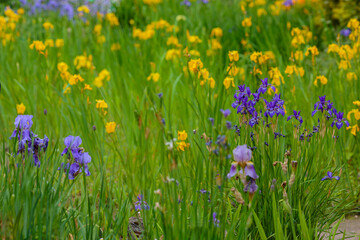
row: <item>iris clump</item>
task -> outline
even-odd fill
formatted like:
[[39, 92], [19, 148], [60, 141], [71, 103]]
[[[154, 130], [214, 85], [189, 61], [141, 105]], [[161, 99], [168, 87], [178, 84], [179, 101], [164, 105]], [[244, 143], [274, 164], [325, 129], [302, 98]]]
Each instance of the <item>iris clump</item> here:
[[138, 201], [136, 201], [134, 205], [135, 205], [135, 211], [145, 210], [149, 210], [150, 208], [150, 207], [147, 203], [147, 202], [143, 200], [144, 196], [141, 194], [140, 193], [137, 197]]
[[66, 163], [62, 163], [60, 168], [58, 169], [61, 170], [68, 171], [68, 178], [71, 180], [75, 179], [76, 176], [83, 171], [85, 172], [86, 176], [90, 176], [91, 173], [90, 173], [88, 165], [91, 161], [91, 158], [88, 152], [85, 152], [84, 148], [80, 147], [82, 143], [81, 137], [77, 136], [76, 137], [69, 135], [71, 136], [66, 137], [64, 141], [64, 143], [66, 147], [65, 148], [61, 154], [61, 156], [66, 156], [67, 161]]
[[24, 155], [25, 151], [26, 151], [33, 156], [34, 165], [38, 167], [40, 166], [40, 162], [39, 158], [42, 151], [45, 152], [48, 146], [49, 138], [45, 135], [43, 139], [40, 138], [30, 130], [33, 124], [33, 115], [18, 115], [15, 120], [15, 129], [9, 139], [15, 138], [18, 143], [18, 149], [16, 153]]

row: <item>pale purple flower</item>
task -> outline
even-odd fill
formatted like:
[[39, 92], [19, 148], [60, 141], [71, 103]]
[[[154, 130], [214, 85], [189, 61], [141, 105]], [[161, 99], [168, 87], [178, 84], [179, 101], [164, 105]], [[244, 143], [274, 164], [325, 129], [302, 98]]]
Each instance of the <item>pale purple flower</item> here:
[[245, 163], [251, 160], [252, 154], [251, 150], [249, 149], [248, 148], [246, 144], [242, 145], [240, 145], [236, 147], [233, 151], [233, 156], [235, 161], [239, 163]]
[[221, 112], [226, 119], [231, 113], [231, 110], [229, 109], [225, 109], [227, 110], [220, 109]]
[[327, 176], [323, 177], [321, 180], [321, 181], [334, 179], [338, 181], [339, 179], [340, 181], [340, 177], [338, 176], [333, 176], [333, 173], [329, 171], [327, 172]]

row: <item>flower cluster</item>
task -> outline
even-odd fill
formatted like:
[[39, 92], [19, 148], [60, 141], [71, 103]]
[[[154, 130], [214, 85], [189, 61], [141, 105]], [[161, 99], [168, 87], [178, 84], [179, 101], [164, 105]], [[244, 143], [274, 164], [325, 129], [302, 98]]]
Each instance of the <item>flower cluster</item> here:
[[[258, 187], [256, 184], [256, 179], [260, 177], [256, 174], [256, 172], [254, 166], [255, 165], [251, 162], [252, 154], [251, 150], [248, 148], [246, 144], [245, 145], [237, 146], [233, 151], [233, 155], [235, 162], [233, 162], [231, 166], [230, 171], [227, 176], [229, 179], [238, 174], [245, 174], [246, 178], [244, 182], [244, 192], [249, 192], [250, 201], [251, 200], [255, 192], [257, 191]], [[241, 166], [241, 169], [238, 173], [237, 166]]]
[[45, 135], [43, 139], [38, 138], [36, 134], [34, 134], [31, 130], [33, 123], [32, 118], [34, 117], [31, 115], [18, 115], [15, 120], [15, 129], [9, 139], [15, 138], [18, 142], [18, 148], [17, 153], [23, 154], [23, 158], [26, 150], [28, 151], [28, 154], [32, 154], [35, 166], [40, 167], [40, 159], [39, 161], [41, 151], [45, 152], [48, 146], [49, 138]]
[[79, 147], [81, 145], [82, 141], [80, 137], [78, 136], [75, 137], [70, 135], [70, 136], [66, 137], [64, 141], [65, 146], [66, 146], [61, 155], [65, 155], [67, 159], [67, 163], [62, 163], [60, 168], [58, 169], [60, 170], [64, 170], [66, 173], [68, 170], [68, 177], [71, 181], [72, 180], [80, 173], [84, 170], [86, 176], [90, 176], [90, 172], [88, 166], [88, 165], [91, 161], [91, 158], [87, 151], [86, 153], [84, 149], [85, 148]]
[[141, 194], [137, 196], [138, 201], [136, 201], [134, 205], [135, 205], [135, 211], [139, 211], [143, 209], [144, 210], [149, 210], [150, 208], [146, 201], [143, 200], [143, 198], [144, 198], [142, 194]]

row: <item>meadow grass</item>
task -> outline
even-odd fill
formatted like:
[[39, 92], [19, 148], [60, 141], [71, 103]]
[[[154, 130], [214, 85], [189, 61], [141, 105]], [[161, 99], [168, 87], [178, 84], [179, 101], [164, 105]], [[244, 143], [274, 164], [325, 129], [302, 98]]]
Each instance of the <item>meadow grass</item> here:
[[[333, 107], [347, 115], [351, 110], [350, 127], [358, 124], [355, 100], [359, 100], [360, 52], [360, 27], [349, 25], [355, 38], [339, 36], [339, 29], [328, 23], [320, 1], [296, 1], [292, 7], [284, 7], [282, 1], [211, 1], [207, 3], [193, 1], [189, 8], [178, 1], [163, 0], [160, 4], [147, 5], [145, 1], [122, 1], [111, 8], [115, 15], [107, 14], [100, 16], [77, 12], [72, 20], [56, 11], [45, 11], [31, 16], [27, 7], [24, 14], [9, 13], [3, 6], [4, 25], [0, 26], [0, 76], [1, 82], [0, 105], [1, 146], [0, 151], [0, 234], [5, 239], [127, 239], [130, 217], [141, 218], [144, 224], [142, 239], [319, 239], [332, 229], [332, 225], [343, 216], [359, 210], [359, 138], [343, 125], [340, 129], [330, 126], [334, 117], [319, 111], [312, 117], [314, 105], [322, 95], [334, 103]], [[266, 118], [263, 114], [268, 108], [262, 100], [256, 105], [263, 117], [256, 126], [249, 126], [250, 114], [239, 114], [232, 106], [238, 86], [245, 84], [254, 94], [261, 85], [264, 78], [268, 78], [284, 101], [286, 114]], [[17, 155], [19, 145], [17, 138], [8, 139], [15, 129], [14, 120], [19, 115], [33, 115], [31, 130], [42, 138], [45, 134], [49, 139], [47, 150], [39, 154], [40, 167], [34, 166], [33, 156], [25, 150]], [[92, 158], [89, 164], [90, 176], [85, 176], [84, 170], [71, 181], [68, 170], [59, 172], [60, 165], [73, 157], [61, 154], [65, 147], [64, 140], [69, 135], [82, 137], [81, 145]], [[245, 192], [244, 188], [252, 179], [240, 173], [228, 180], [227, 176], [234, 161], [233, 149], [246, 143], [251, 148], [253, 165], [258, 176], [254, 193]], [[48, 39], [63, 39], [59, 47], [48, 45], [44, 50], [28, 47], [36, 40], [44, 42]], [[287, 121], [293, 110], [300, 111], [304, 121], [301, 125], [294, 119]], [[262, 97], [270, 102], [275, 92], [268, 87]], [[328, 170], [341, 178], [322, 181]], [[313, 46], [317, 46], [319, 54], [315, 56], [305, 54]], [[222, 36], [211, 36], [212, 28], [222, 28]], [[228, 51], [237, 51], [240, 59], [231, 61]], [[191, 67], [194, 59], [201, 59], [203, 67]], [[139, 211], [136, 207], [137, 197], [146, 202]], [[178, 38], [178, 44], [166, 44], [170, 36]], [[231, 113], [226, 119], [219, 109], [231, 109]], [[85, 80], [72, 83], [74, 74], [78, 74]], [[58, 65], [63, 62], [69, 69], [61, 73]], [[328, 53], [330, 43], [338, 46], [338, 50]], [[347, 69], [340, 68], [342, 60], [351, 63]], [[234, 84], [223, 84], [227, 77], [233, 77]], [[45, 30], [44, 22], [52, 23], [53, 29]], [[105, 100], [106, 108], [99, 107], [97, 100]], [[315, 78], [322, 75], [326, 77], [326, 84]], [[111, 121], [116, 124], [115, 130], [106, 127]], [[201, 74], [204, 68], [210, 73], [205, 79]], [[257, 59], [251, 57], [254, 52], [262, 52]], [[101, 77], [104, 69], [109, 72], [109, 76]], [[150, 73], [159, 73], [158, 82]], [[120, 44], [120, 49], [114, 50], [112, 44]], [[251, 17], [250, 27], [243, 20]], [[102, 26], [99, 34], [95, 29], [95, 25]], [[291, 71], [286, 67], [294, 65], [296, 70]], [[216, 82], [212, 89], [210, 76]], [[216, 48], [215, 38], [222, 48]], [[301, 51], [302, 58], [293, 55]], [[232, 127], [228, 129], [226, 121], [230, 121]], [[261, 8], [267, 15], [258, 14]], [[84, 89], [87, 83], [93, 90]], [[237, 67], [239, 74], [231, 73]], [[76, 63], [77, 56], [84, 56]], [[196, 35], [202, 41], [197, 44]]]

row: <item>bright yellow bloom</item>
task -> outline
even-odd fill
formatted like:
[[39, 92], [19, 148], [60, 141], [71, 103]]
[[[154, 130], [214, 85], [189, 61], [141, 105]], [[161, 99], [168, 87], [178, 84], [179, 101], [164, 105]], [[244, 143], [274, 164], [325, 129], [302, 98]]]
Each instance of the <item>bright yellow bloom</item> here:
[[96, 102], [96, 108], [101, 109], [107, 109], [108, 107], [107, 103], [103, 100], [96, 100], [97, 104]]
[[106, 42], [106, 37], [103, 35], [101, 35], [97, 37], [97, 42], [98, 44], [102, 44]]
[[101, 36], [102, 26], [101, 24], [97, 24], [94, 26], [94, 30], [93, 30], [95, 35], [99, 36], [100, 34]]
[[95, 68], [93, 65], [92, 60], [92, 55], [87, 56], [86, 54], [78, 56], [74, 59], [74, 64], [78, 70], [82, 68], [84, 68], [91, 69], [91, 70]]
[[167, 45], [170, 46], [168, 45], [173, 45], [178, 46], [179, 42], [177, 37], [173, 36], [170, 36], [167, 40]]
[[84, 86], [84, 90], [92, 90], [92, 88], [89, 84], [85, 84]]
[[356, 133], [360, 131], [360, 129], [358, 125], [356, 124], [357, 125], [347, 127], [346, 129], [348, 130], [351, 129], [351, 135], [352, 133], [355, 137], [356, 135]]
[[83, 5], [79, 7], [78, 6], [77, 11], [80, 13], [87, 13], [87, 15], [90, 11], [90, 9], [85, 5]]
[[245, 27], [251, 27], [252, 24], [251, 17], [247, 17], [249, 18], [245, 18], [242, 22], [242, 26]]
[[210, 37], [215, 37], [219, 38], [223, 36], [223, 30], [219, 27], [215, 28], [213, 28], [211, 32]]
[[235, 87], [234, 80], [234, 78], [228, 77], [226, 77], [223, 82], [224, 85], [227, 90], [230, 86]]
[[360, 101], [353, 101], [353, 104], [359, 107], [360, 107]]
[[314, 85], [317, 86], [318, 86], [318, 82], [319, 80], [322, 85], [326, 85], [328, 81], [326, 77], [322, 75], [318, 76], [317, 76], [314, 82]]
[[189, 54], [192, 56], [199, 57], [200, 57], [200, 52], [196, 50], [190, 50]]
[[25, 12], [26, 11], [22, 8], [19, 8], [17, 11], [17, 12], [19, 15], [23, 15]]
[[355, 119], [358, 120], [360, 119], [360, 111], [357, 109], [352, 109], [352, 110], [348, 112], [347, 117], [347, 118], [350, 122], [351, 118], [351, 115], [354, 114]]
[[46, 39], [44, 44], [45, 44], [46, 47], [54, 47], [54, 40], [50, 39]]
[[353, 80], [357, 80], [358, 79], [356, 74], [353, 72], [348, 72], [346, 76], [347, 76], [347, 80], [351, 80], [349, 81]]
[[280, 86], [281, 83], [285, 84], [284, 79], [279, 69], [277, 68], [273, 68], [273, 66], [269, 72], [268, 72], [272, 81], [271, 83], [276, 86]]
[[258, 17], [260, 17], [264, 15], [267, 15], [267, 11], [263, 8], [259, 8], [258, 10], [257, 8], [257, 13]]
[[255, 63], [259, 63], [257, 64], [262, 65], [264, 64], [269, 60], [269, 56], [268, 55], [264, 55], [260, 52], [255, 52], [250, 55], [250, 60], [254, 62]]
[[114, 13], [107, 13], [105, 16], [106, 20], [110, 23], [110, 26], [119, 26], [119, 23], [118, 19]]
[[152, 73], [147, 77], [147, 81], [153, 80], [154, 82], [158, 82], [159, 78], [160, 78], [160, 74], [158, 73]]
[[68, 68], [68, 65], [66, 63], [62, 62], [60, 62], [59, 64], [58, 62], [57, 69], [62, 73], [67, 72]]
[[56, 39], [55, 44], [56, 47], [59, 48], [64, 46], [64, 40], [62, 39]]
[[310, 54], [314, 56], [320, 55], [319, 54], [319, 52], [316, 46], [311, 46], [313, 47], [308, 47], [307, 52], [306, 50], [305, 56], [308, 56]]
[[17, 112], [17, 114], [21, 115], [24, 114], [24, 113], [26, 109], [25, 105], [22, 103], [21, 104], [17, 104], [16, 106]]
[[194, 44], [201, 43], [202, 41], [198, 36], [194, 35], [190, 35], [188, 29], [187, 31], [187, 38], [188, 42]]
[[181, 54], [181, 51], [177, 49], [169, 49], [166, 53], [165, 59], [167, 60], [167, 61], [176, 59], [180, 58]]
[[199, 59], [191, 59], [188, 64], [188, 67], [190, 71], [196, 74], [197, 73], [203, 68], [203, 64], [201, 60]]
[[222, 49], [222, 46], [220, 42], [216, 39], [211, 39], [210, 42], [212, 51], [213, 50], [217, 50]]
[[239, 59], [239, 55], [238, 51], [229, 51], [228, 55], [229, 57], [229, 59], [232, 63], [233, 61], [237, 62]]
[[44, 52], [43, 52], [46, 48], [45, 44], [41, 41], [36, 40], [31, 43], [33, 44], [30, 44], [29, 48], [32, 49], [36, 48], [35, 49], [35, 50], [42, 54], [44, 54]]
[[161, 0], [143, 0], [144, 4], [151, 5], [156, 5], [161, 3], [163, 1]]
[[298, 61], [302, 61], [303, 59], [303, 52], [301, 51], [296, 51], [294, 55], [295, 59]]
[[83, 82], [84, 80], [80, 75], [76, 74], [71, 76], [70, 75], [69, 84], [71, 85], [75, 85], [79, 82]]
[[328, 47], [328, 53], [329, 53], [333, 52], [338, 53], [339, 49], [340, 49], [338, 45], [336, 44], [330, 44]]
[[198, 73], [198, 77], [199, 79], [201, 78], [205, 80], [207, 80], [209, 77], [209, 71], [205, 68], [201, 69]]
[[45, 30], [54, 29], [53, 23], [52, 25], [50, 22], [46, 22], [42, 24], [44, 25], [43, 26]]
[[228, 66], [227, 69], [227, 71], [229, 75], [235, 77], [239, 72], [240, 70], [241, 69], [235, 66]]
[[215, 80], [211, 77], [207, 79], [207, 81], [210, 86], [210, 88], [213, 88], [211, 89], [215, 88]]
[[121, 45], [118, 43], [113, 43], [111, 46], [111, 51], [117, 51], [121, 49]]
[[112, 133], [115, 132], [116, 127], [116, 123], [114, 122], [107, 122], [105, 128], [106, 128], [106, 132], [108, 133]]
[[188, 135], [185, 130], [181, 131], [178, 131], [178, 140], [183, 141], [185, 141], [187, 139]]
[[346, 60], [341, 60], [339, 64], [339, 69], [342, 69], [347, 70], [350, 66], [351, 68], [350, 62]]
[[189, 147], [189, 143], [186, 143], [183, 141], [175, 143], [178, 145], [177, 148], [177, 150], [185, 151], [186, 150], [184, 149]]

